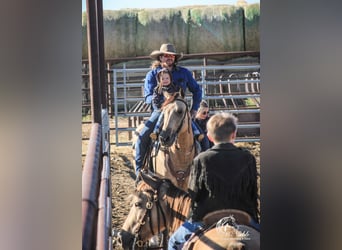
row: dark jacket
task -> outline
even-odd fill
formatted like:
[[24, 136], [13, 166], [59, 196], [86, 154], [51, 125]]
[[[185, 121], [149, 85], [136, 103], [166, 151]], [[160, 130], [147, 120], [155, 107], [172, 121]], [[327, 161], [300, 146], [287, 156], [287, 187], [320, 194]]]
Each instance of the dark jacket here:
[[207, 133], [207, 130], [206, 125], [209, 119], [209, 117], [205, 118], [207, 119], [201, 119], [195, 118], [195, 121], [198, 126], [201, 130], [202, 133]]
[[160, 109], [165, 99], [164, 94], [162, 93], [166, 92], [170, 94], [172, 94], [179, 91], [180, 89], [180, 87], [175, 85], [171, 83], [168, 86], [162, 87], [161, 91], [159, 91], [159, 87], [158, 86], [156, 87], [155, 88], [153, 92], [152, 102], [153, 110], [157, 110]]
[[[179, 66], [175, 66], [172, 70], [172, 74], [173, 84], [182, 88], [185, 94], [187, 89], [192, 93], [192, 110], [198, 110], [200, 103], [202, 99], [202, 89], [193, 77], [191, 72], [187, 69], [183, 67]], [[152, 101], [153, 91], [158, 84], [156, 76], [158, 72], [163, 68], [159, 66], [159, 67], [155, 68], [148, 72], [145, 78], [144, 89], [145, 102], [149, 105]]]
[[205, 150], [214, 146], [213, 142], [208, 139], [207, 134], [207, 130], [206, 126], [208, 121], [210, 117], [206, 117], [208, 118], [202, 119], [195, 118], [194, 122], [197, 126], [200, 131], [201, 134], [204, 134], [206, 142], [203, 139], [200, 143], [202, 148], [202, 151], [206, 151]]
[[198, 155], [194, 160], [194, 164], [191, 172], [189, 184], [189, 193], [192, 199], [192, 205], [190, 217], [193, 221], [201, 221], [206, 214], [221, 209], [238, 209], [246, 212], [251, 215], [254, 220], [258, 222], [257, 197], [257, 174], [255, 157], [246, 149], [239, 148], [230, 143], [223, 143], [214, 146], [206, 151]]

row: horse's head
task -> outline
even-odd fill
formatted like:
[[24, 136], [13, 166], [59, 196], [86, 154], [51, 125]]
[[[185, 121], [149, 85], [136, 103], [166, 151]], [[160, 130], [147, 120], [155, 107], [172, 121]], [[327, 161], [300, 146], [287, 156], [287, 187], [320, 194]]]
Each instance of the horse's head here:
[[[185, 126], [182, 125], [189, 125], [184, 129], [188, 129], [188, 126], [190, 126], [190, 120], [189, 110], [187, 105], [184, 99], [177, 95], [166, 100], [162, 108], [163, 116], [164, 114], [164, 119], [162, 127], [159, 138], [162, 146], [170, 147], [175, 141], [179, 132], [183, 130]], [[189, 119], [187, 124], [187, 118]]]
[[131, 208], [127, 218], [120, 232], [120, 238], [119, 242], [121, 242], [123, 248], [126, 249], [139, 248], [146, 246], [146, 242], [154, 235], [163, 231], [166, 227], [166, 211], [167, 213], [166, 203], [163, 198], [165, 194], [168, 184], [165, 180], [152, 176], [141, 173], [142, 180], [138, 185], [135, 193], [131, 195]]

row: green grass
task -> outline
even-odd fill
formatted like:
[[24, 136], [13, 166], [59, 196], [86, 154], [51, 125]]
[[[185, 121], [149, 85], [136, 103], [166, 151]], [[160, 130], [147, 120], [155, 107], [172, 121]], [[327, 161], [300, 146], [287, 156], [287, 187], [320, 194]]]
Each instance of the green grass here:
[[252, 98], [248, 98], [244, 100], [245, 105], [248, 106], [256, 106], [255, 102]]
[[83, 115], [82, 118], [82, 122], [91, 121], [91, 117], [92, 119], [91, 115]]

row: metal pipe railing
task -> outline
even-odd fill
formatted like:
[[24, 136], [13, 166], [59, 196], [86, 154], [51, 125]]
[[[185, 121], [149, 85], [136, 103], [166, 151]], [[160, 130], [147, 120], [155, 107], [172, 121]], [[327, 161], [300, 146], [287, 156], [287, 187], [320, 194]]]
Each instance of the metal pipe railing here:
[[100, 187], [98, 202], [99, 203], [98, 212], [97, 235], [97, 245], [96, 249], [100, 250], [109, 249], [109, 243], [108, 239], [110, 235], [111, 229], [111, 220], [109, 223], [107, 220], [112, 211], [108, 210], [112, 207], [107, 204], [112, 202], [110, 201], [108, 202], [110, 195], [109, 183], [110, 175], [110, 164], [108, 156], [104, 156], [103, 159], [103, 170], [102, 168]]
[[104, 126], [93, 122], [91, 130], [89, 143], [82, 174], [82, 249], [87, 249], [107, 250], [112, 249], [111, 234], [111, 220], [112, 214], [111, 207], [110, 154], [110, 146], [109, 141], [105, 138], [109, 136], [102, 134], [103, 130], [107, 130], [104, 132], [109, 135], [109, 127]]
[[97, 233], [97, 239], [96, 250], [103, 250], [112, 249], [111, 234], [111, 219], [112, 215], [111, 206], [111, 187], [110, 176], [111, 178], [110, 169], [110, 145], [109, 141], [110, 135], [109, 120], [108, 113], [107, 109], [102, 109], [102, 142], [103, 164], [101, 174], [101, 178], [99, 186], [99, 194], [98, 201], [99, 205], [98, 210]]
[[101, 130], [101, 125], [97, 123], [93, 123], [91, 130], [89, 143], [82, 173], [82, 250], [94, 249], [96, 242], [96, 227], [98, 203], [99, 181], [100, 165], [102, 160], [101, 157], [102, 154], [101, 149], [101, 139], [102, 135]]
[[[140, 96], [127, 96], [126, 88], [139, 87], [143, 87], [144, 85], [143, 81], [138, 82], [136, 80], [127, 84], [127, 78], [129, 73], [147, 73], [151, 68], [133, 68], [127, 69], [125, 63], [121, 69], [113, 69], [113, 71], [114, 105], [115, 103], [114, 113], [115, 135], [115, 145], [119, 146], [122, 145], [127, 145], [127, 143], [119, 143], [119, 132], [126, 131], [132, 131], [136, 128], [131, 127], [129, 128], [120, 128], [119, 123], [119, 117], [131, 117], [135, 116], [140, 117], [145, 117], [151, 115], [145, 112], [139, 113], [128, 112], [127, 107], [127, 103], [139, 102], [144, 100], [144, 97]], [[257, 90], [259, 88], [260, 80], [252, 77], [243, 79], [244, 78], [232, 79], [220, 79], [216, 81], [211, 80], [206, 80], [204, 77], [209, 70], [238, 71], [256, 71], [260, 70], [260, 65], [217, 65], [213, 66], [190, 66], [186, 67], [191, 71], [201, 71], [201, 80], [197, 82], [202, 87], [204, 100], [224, 100], [247, 99], [260, 100], [260, 93], [257, 91], [248, 92], [248, 89], [244, 92], [240, 93], [239, 92], [223, 94], [212, 93], [208, 93], [207, 86], [234, 85], [251, 83], [249, 84], [258, 84]], [[232, 113], [260, 113], [259, 105], [255, 108], [245, 108], [237, 109], [234, 104], [234, 108], [226, 108], [219, 111], [225, 110]], [[244, 125], [241, 127], [255, 128], [259, 128], [260, 124]], [[119, 113], [118, 106], [119, 104], [124, 105], [124, 111]], [[119, 98], [118, 89], [123, 89], [123, 96]], [[122, 79], [123, 84], [118, 82], [118, 78], [119, 74]], [[185, 98], [190, 101], [192, 96], [188, 95]], [[251, 142], [260, 139], [251, 138]], [[249, 141], [246, 137], [243, 141]]]

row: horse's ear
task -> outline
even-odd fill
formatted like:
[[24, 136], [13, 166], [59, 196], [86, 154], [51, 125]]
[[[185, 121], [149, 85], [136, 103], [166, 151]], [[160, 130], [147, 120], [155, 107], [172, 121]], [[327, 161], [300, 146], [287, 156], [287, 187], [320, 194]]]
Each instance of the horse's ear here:
[[155, 176], [150, 173], [147, 173], [143, 171], [140, 171], [140, 175], [143, 181], [154, 189], [157, 189], [159, 185], [160, 180]]
[[147, 182], [149, 178], [148, 174], [146, 172], [142, 171], [140, 171], [139, 174], [141, 178], [144, 182]]
[[163, 94], [165, 98], [165, 99], [169, 99], [173, 96], [171, 94], [165, 91], [164, 93], [163, 91]]

